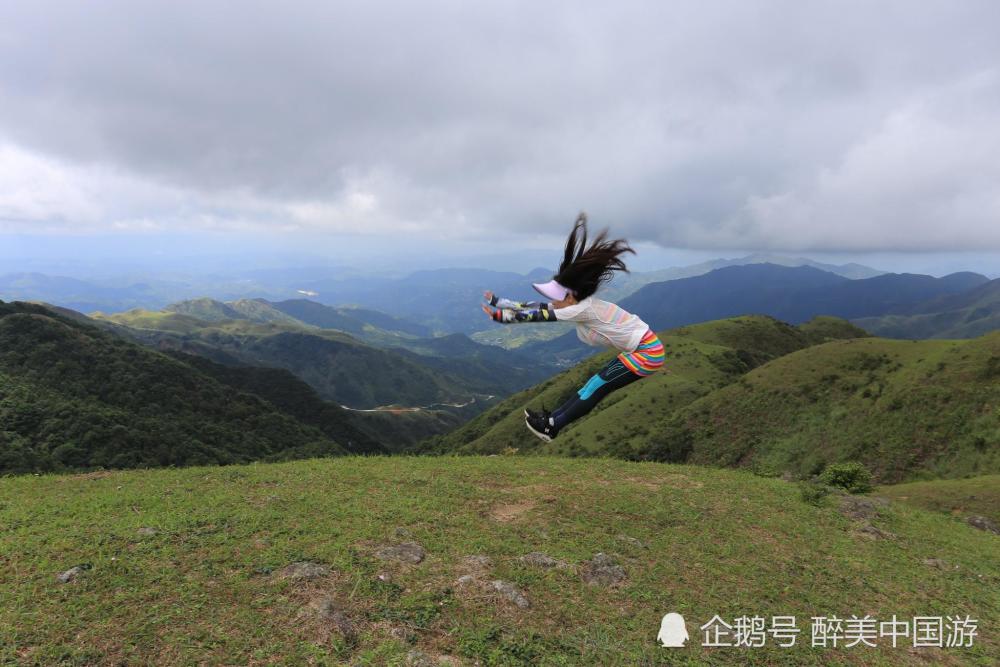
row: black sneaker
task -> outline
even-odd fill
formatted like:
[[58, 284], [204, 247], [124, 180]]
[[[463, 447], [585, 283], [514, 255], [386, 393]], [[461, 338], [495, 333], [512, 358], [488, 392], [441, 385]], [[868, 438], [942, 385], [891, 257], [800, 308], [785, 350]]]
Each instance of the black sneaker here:
[[545, 412], [541, 413], [532, 413], [526, 417], [525, 422], [529, 429], [538, 437], [544, 441], [548, 442], [555, 438], [558, 432], [555, 426], [550, 423], [549, 417], [549, 413]]
[[543, 418], [547, 419], [551, 413], [547, 409], [546, 410], [543, 403], [541, 411], [535, 411], [528, 408], [524, 408], [524, 415], [526, 418], [539, 419]]

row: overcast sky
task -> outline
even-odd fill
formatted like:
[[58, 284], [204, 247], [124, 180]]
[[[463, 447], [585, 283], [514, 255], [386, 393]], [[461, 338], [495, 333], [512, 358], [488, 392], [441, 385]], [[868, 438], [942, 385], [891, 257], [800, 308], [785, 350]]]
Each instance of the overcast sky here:
[[839, 253], [857, 258], [913, 254], [1000, 253], [1000, 1], [552, 2], [235, 2], [14, 0], [0, 4], [0, 241], [114, 238], [141, 246], [178, 233], [217, 244], [301, 240], [303, 247], [343, 243], [363, 233], [363, 246], [542, 248], [564, 234], [579, 209], [635, 242], [700, 256], [724, 255], [735, 249], [804, 254]]

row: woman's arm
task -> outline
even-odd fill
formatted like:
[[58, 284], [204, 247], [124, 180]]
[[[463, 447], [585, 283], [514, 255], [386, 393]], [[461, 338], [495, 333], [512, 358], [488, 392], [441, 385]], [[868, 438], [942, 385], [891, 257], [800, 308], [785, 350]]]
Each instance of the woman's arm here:
[[482, 306], [484, 312], [495, 321], [503, 323], [528, 322], [552, 322], [556, 321], [555, 311], [549, 303], [541, 302], [518, 302], [499, 297], [491, 292], [486, 292], [484, 295], [490, 305], [499, 307], [495, 309], [485, 305]]
[[546, 304], [536, 301], [521, 302], [508, 299], [499, 296], [490, 291], [485, 291], [484, 296], [490, 305], [502, 309], [527, 309], [538, 308]]

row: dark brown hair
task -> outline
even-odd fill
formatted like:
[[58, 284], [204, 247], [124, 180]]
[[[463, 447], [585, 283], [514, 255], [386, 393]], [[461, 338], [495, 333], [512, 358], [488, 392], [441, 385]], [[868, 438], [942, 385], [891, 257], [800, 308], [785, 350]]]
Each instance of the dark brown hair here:
[[629, 272], [620, 256], [626, 253], [636, 253], [624, 239], [607, 240], [608, 229], [602, 230], [588, 246], [587, 215], [581, 211], [575, 222], [573, 229], [568, 237], [563, 260], [554, 278], [557, 282], [573, 291], [576, 298], [581, 300], [593, 295], [601, 284], [610, 280], [615, 271]]

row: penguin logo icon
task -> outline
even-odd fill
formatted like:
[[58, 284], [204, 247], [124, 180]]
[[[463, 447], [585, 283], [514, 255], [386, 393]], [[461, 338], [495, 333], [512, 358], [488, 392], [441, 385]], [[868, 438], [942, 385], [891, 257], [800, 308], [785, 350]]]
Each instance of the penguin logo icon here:
[[685, 643], [689, 638], [684, 619], [681, 615], [675, 612], [671, 612], [663, 616], [657, 638], [658, 642], [664, 647], [683, 647]]

